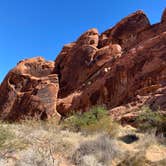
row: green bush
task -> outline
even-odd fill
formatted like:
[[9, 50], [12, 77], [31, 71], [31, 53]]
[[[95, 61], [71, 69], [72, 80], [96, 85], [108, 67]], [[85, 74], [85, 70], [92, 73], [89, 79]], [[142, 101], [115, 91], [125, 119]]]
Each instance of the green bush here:
[[142, 107], [140, 111], [141, 111], [140, 115], [138, 116], [136, 120], [136, 124], [140, 130], [145, 132], [147, 131], [151, 131], [152, 129], [156, 129], [156, 134], [160, 134], [161, 133], [165, 135], [166, 133], [166, 125], [165, 127], [166, 121], [166, 117], [165, 117], [161, 114], [160, 113], [155, 111], [155, 112], [150, 109], [149, 107], [145, 106], [143, 107]]
[[64, 121], [64, 126], [67, 128], [71, 129], [75, 131], [79, 131], [94, 132], [105, 132], [111, 135], [112, 136], [116, 135], [117, 129], [120, 126], [115, 122], [114, 122], [110, 116], [109, 116], [107, 111], [104, 107], [98, 106], [91, 108], [88, 112], [80, 113], [75, 113]]

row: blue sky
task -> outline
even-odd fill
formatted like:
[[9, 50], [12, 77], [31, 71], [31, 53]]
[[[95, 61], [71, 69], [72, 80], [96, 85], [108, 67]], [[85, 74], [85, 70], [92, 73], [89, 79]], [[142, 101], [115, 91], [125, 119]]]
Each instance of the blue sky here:
[[159, 22], [163, 11], [166, 6], [166, 0], [0, 0], [0, 83], [8, 71], [16, 65], [16, 63], [22, 59], [28, 58], [36, 56], [42, 56], [49, 60], [54, 60], [64, 44], [76, 40], [78, 36], [88, 29], [95, 27], [101, 32], [109, 28], [115, 24], [124, 17], [139, 9], [144, 10], [147, 15], [152, 23]]

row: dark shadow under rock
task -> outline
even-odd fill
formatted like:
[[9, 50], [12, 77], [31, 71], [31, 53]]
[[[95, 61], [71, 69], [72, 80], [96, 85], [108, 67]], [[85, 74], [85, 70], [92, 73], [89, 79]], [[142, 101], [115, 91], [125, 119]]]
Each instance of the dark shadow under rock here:
[[120, 137], [120, 140], [128, 144], [130, 144], [134, 142], [139, 140], [139, 137], [134, 134], [131, 134], [127, 135]]

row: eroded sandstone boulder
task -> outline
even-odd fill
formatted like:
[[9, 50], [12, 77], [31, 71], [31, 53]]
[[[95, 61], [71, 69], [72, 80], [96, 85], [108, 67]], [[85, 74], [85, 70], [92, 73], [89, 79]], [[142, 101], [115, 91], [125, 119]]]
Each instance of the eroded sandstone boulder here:
[[68, 50], [65, 45], [61, 52], [58, 56], [55, 62], [55, 71], [59, 76], [60, 90], [59, 94], [59, 98], [61, 98], [65, 97], [69, 95], [78, 89], [86, 83], [89, 79], [94, 74], [107, 62], [112, 60], [113, 58], [113, 53], [115, 54], [119, 54], [121, 50], [118, 48], [121, 46], [114, 46], [113, 48], [111, 44], [108, 46], [104, 48], [99, 49], [97, 48], [99, 35], [97, 30], [95, 29], [91, 29], [89, 30], [79, 37], [77, 41], [69, 45]]
[[45, 61], [42, 57], [36, 57], [38, 58], [27, 59], [22, 61], [18, 63], [16, 67], [10, 71], [4, 80], [0, 88], [0, 119], [4, 120], [15, 121], [23, 119], [33, 118], [40, 119], [46, 119], [50, 117], [56, 117], [60, 118], [60, 116], [56, 110], [57, 94], [59, 89], [58, 78], [56, 74], [53, 74], [54, 67], [54, 63]]
[[87, 31], [78, 38], [77, 43], [79, 46], [86, 45], [90, 45], [96, 47], [98, 46], [99, 38], [99, 33], [97, 29], [93, 28], [94, 29], [91, 29]]

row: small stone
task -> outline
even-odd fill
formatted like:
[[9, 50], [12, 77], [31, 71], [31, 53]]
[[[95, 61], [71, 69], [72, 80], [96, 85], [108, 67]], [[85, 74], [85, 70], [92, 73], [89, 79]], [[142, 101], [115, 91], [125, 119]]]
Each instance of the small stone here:
[[91, 85], [92, 84], [90, 80], [88, 83], [88, 85]]
[[106, 72], [108, 72], [108, 68], [104, 68], [104, 72], [108, 73]]

